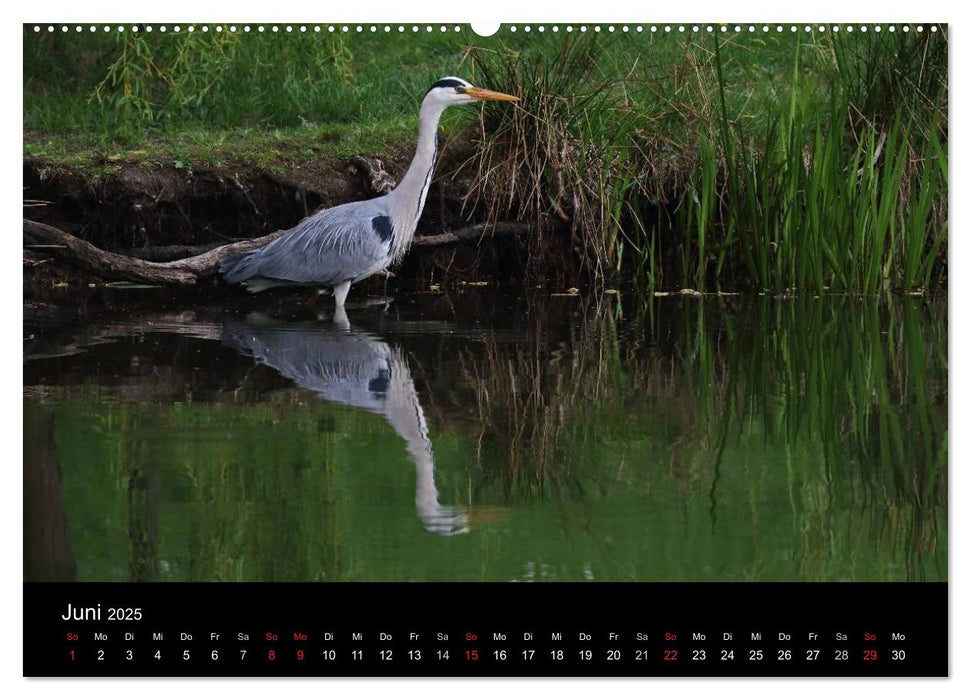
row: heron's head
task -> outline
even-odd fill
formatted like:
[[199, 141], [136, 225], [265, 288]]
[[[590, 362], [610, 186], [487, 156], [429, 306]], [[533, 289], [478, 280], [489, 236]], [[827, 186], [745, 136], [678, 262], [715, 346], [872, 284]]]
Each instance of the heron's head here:
[[424, 103], [431, 101], [443, 108], [453, 105], [465, 104], [470, 102], [487, 100], [498, 101], [518, 101], [515, 96], [475, 87], [465, 80], [455, 77], [446, 77], [439, 80], [430, 87], [424, 99]]

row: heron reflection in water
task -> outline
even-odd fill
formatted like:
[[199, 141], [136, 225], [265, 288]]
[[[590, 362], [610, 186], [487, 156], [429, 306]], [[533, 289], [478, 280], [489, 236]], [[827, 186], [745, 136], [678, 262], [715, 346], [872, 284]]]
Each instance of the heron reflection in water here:
[[400, 350], [365, 332], [351, 327], [340, 309], [333, 324], [309, 326], [289, 325], [265, 319], [243, 323], [225, 324], [222, 342], [243, 352], [295, 382], [301, 387], [317, 393], [326, 400], [367, 410], [382, 415], [405, 442], [416, 468], [415, 504], [418, 517], [427, 531], [438, 535], [454, 535], [468, 532], [468, 515], [463, 507], [440, 505], [434, 479], [434, 455], [423, 412], [407, 363]]

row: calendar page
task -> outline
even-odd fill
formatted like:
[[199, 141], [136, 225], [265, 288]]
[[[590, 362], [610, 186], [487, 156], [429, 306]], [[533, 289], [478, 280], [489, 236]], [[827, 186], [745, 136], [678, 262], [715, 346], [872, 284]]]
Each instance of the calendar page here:
[[368, 23], [48, 23], [23, 24], [24, 676], [380, 676], [867, 677], [948, 675], [948, 27], [944, 24], [533, 23], [500, 25]]

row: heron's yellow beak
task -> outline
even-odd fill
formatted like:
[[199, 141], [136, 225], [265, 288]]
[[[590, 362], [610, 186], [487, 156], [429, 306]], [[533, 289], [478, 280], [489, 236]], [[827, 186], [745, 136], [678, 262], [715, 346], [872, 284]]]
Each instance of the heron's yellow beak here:
[[480, 88], [471, 87], [465, 89], [465, 93], [474, 99], [481, 100], [504, 101], [518, 101], [519, 98], [515, 96]]

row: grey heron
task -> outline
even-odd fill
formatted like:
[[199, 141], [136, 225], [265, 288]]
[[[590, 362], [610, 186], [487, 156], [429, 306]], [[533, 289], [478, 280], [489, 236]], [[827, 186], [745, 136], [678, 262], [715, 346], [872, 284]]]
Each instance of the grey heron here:
[[337, 307], [342, 308], [351, 285], [387, 268], [401, 259], [409, 248], [428, 192], [437, 153], [437, 129], [440, 118], [446, 108], [481, 100], [516, 101], [518, 97], [475, 87], [461, 78], [446, 77], [433, 84], [424, 97], [419, 114], [419, 134], [415, 156], [398, 186], [388, 194], [369, 200], [348, 203], [327, 209], [307, 218], [264, 247], [229, 258], [220, 265], [220, 272], [228, 283], [245, 282], [249, 291], [255, 293], [274, 286], [301, 285], [332, 289]]

